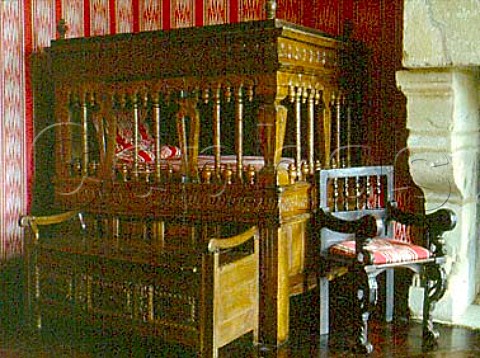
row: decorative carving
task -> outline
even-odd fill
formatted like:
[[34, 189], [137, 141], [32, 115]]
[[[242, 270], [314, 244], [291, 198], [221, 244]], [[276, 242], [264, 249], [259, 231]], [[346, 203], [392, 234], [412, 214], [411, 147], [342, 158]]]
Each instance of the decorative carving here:
[[356, 338], [357, 344], [354, 348], [358, 353], [369, 354], [373, 351], [373, 345], [368, 340], [368, 322], [371, 309], [375, 306], [378, 293], [378, 285], [375, 276], [359, 271], [356, 276], [357, 278], [357, 307], [355, 308], [357, 317], [354, 321], [357, 339]]
[[281, 199], [279, 208], [281, 213], [285, 214], [288, 213], [304, 211], [305, 213], [309, 209], [310, 203], [309, 198], [303, 193], [297, 193], [299, 194], [283, 197]]
[[435, 265], [430, 265], [425, 267], [424, 271], [422, 273], [421, 278], [422, 286], [425, 291], [424, 295], [425, 299], [423, 318], [424, 322], [423, 327], [423, 336], [422, 347], [427, 350], [434, 348], [437, 344], [439, 336], [439, 332], [434, 328], [432, 312], [434, 309], [436, 304], [445, 294], [447, 286], [447, 278], [446, 273], [443, 267], [439, 267]]
[[297, 62], [302, 62], [308, 64], [311, 72], [317, 71], [321, 68], [336, 68], [338, 60], [336, 49], [326, 48], [318, 48], [307, 45], [298, 46], [298, 45], [293, 46], [289, 43], [281, 42], [279, 46], [279, 51], [278, 53], [279, 59]]

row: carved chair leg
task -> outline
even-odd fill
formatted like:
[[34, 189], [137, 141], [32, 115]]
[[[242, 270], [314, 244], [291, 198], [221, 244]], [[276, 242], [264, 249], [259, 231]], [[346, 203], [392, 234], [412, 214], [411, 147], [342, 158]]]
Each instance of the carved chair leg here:
[[435, 348], [439, 336], [439, 332], [434, 327], [432, 314], [431, 313], [435, 306], [436, 302], [443, 297], [446, 290], [446, 274], [444, 268], [437, 264], [430, 265], [426, 265], [423, 269], [422, 274], [422, 286], [424, 289], [423, 316], [423, 339], [422, 346], [424, 350], [429, 350]]
[[378, 297], [378, 285], [375, 276], [366, 274], [366, 273], [360, 271], [358, 277], [359, 277], [357, 287], [356, 289], [357, 309], [358, 310], [356, 319], [354, 321], [354, 333], [356, 336], [356, 343], [355, 350], [359, 353], [368, 354], [373, 351], [373, 345], [368, 340], [368, 321], [370, 316], [371, 310], [375, 305]]

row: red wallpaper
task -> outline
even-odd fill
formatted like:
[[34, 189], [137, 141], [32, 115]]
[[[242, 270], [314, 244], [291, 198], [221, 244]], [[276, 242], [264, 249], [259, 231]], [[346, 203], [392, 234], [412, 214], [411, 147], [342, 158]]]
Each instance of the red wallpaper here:
[[20, 254], [22, 249], [22, 232], [18, 225], [18, 216], [27, 209], [27, 192], [31, 175], [30, 141], [25, 133], [31, 133], [32, 129], [31, 97], [27, 98], [23, 94], [31, 92], [28, 82], [25, 82], [25, 75], [29, 70], [28, 64], [24, 60], [24, 53], [31, 48], [31, 36], [24, 31], [24, 25], [29, 25], [29, 19], [25, 17], [24, 11], [28, 11], [20, 1], [2, 1], [0, 7], [0, 112], [0, 260]]
[[[31, 183], [33, 176], [33, 112], [29, 59], [32, 53], [39, 52], [57, 36], [55, 26], [59, 19], [65, 19], [69, 28], [67, 37], [77, 37], [204, 25], [261, 19], [265, 17], [265, 0], [21, 0], [17, 1], [4, 1], [0, 7], [1, 25], [0, 33], [2, 50], [0, 60], [1, 67], [0, 108], [2, 119], [0, 123], [0, 136], [2, 140], [0, 147], [0, 197], [2, 201], [0, 208], [0, 256], [13, 256], [21, 252], [21, 233], [17, 224], [18, 216], [29, 210], [31, 199]], [[318, 29], [333, 35], [342, 35], [346, 19], [353, 23], [353, 37], [370, 56], [367, 65], [368, 79], [364, 99], [368, 105], [362, 124], [368, 144], [372, 146], [374, 161], [393, 163], [396, 159], [397, 170], [406, 186], [410, 185], [406, 162], [407, 156], [404, 148], [407, 134], [405, 128], [405, 105], [403, 97], [395, 88], [395, 71], [401, 67], [403, 0], [374, 0], [368, 1], [346, 0], [278, 0], [277, 17]], [[409, 195], [399, 195], [405, 199]], [[409, 206], [413, 203], [403, 202]]]
[[[67, 37], [78, 37], [127, 32], [133, 32], [207, 25], [252, 20], [265, 18], [265, 0], [23, 0], [32, 7], [33, 28], [25, 29], [32, 32], [33, 37], [38, 38], [34, 40], [35, 48], [47, 46], [50, 38], [55, 37], [54, 26], [60, 18], [65, 19], [69, 27]], [[308, 26], [317, 28], [334, 35], [340, 35], [342, 28], [341, 24], [344, 17], [342, 10], [344, 6], [342, 2], [353, 2], [344, 0], [277, 0], [277, 17]]]

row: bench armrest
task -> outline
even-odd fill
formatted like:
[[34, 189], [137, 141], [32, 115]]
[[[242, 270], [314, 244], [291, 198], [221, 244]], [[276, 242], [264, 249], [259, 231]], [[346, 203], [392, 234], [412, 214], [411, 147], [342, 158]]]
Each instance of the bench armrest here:
[[27, 227], [31, 229], [35, 240], [39, 240], [40, 236], [39, 226], [45, 226], [59, 224], [67, 221], [78, 215], [80, 220], [82, 224], [82, 228], [84, 228], [83, 218], [81, 212], [75, 211], [69, 211], [67, 212], [45, 216], [37, 216], [29, 215], [21, 216], [18, 224], [22, 227]]
[[209, 252], [214, 253], [218, 252], [222, 250], [226, 250], [231, 249], [240, 245], [246, 242], [253, 237], [258, 240], [258, 229], [255, 225], [253, 227], [240, 234], [231, 237], [225, 238], [212, 238], [209, 240], [208, 249]]

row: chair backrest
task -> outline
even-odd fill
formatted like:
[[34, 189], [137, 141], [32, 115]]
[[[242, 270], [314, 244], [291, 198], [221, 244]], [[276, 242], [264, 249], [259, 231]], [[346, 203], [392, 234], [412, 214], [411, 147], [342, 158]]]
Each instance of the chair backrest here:
[[[318, 170], [318, 205], [321, 210], [343, 220], [355, 220], [367, 214], [373, 215], [382, 222], [381, 236], [393, 238], [393, 224], [387, 221], [387, 202], [394, 202], [394, 171], [392, 166], [363, 166]], [[326, 229], [322, 229], [321, 251], [323, 252], [336, 242], [346, 239], [350, 234], [342, 234]]]

